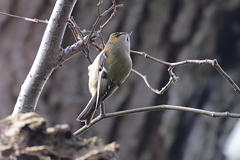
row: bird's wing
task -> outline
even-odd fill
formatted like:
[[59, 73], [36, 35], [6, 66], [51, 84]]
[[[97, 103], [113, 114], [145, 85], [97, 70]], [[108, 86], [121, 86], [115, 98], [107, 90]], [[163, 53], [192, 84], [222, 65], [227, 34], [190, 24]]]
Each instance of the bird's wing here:
[[103, 53], [101, 57], [99, 59], [99, 70], [98, 81], [97, 92], [97, 96], [96, 107], [98, 107], [102, 101], [103, 101], [113, 94], [119, 87], [119, 84], [118, 84], [113, 80], [108, 77], [108, 71], [106, 66], [106, 62], [108, 57], [107, 57], [106, 53]]

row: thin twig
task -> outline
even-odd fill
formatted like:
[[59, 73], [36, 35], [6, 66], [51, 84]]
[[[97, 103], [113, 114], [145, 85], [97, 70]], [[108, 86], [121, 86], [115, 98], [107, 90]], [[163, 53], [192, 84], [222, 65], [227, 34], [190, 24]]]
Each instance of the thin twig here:
[[5, 15], [11, 17], [17, 18], [32, 22], [39, 23], [43, 23], [48, 24], [48, 20], [42, 20], [35, 18], [32, 19], [32, 18], [23, 17], [19, 16], [6, 13], [2, 12], [0, 12], [0, 14]]
[[158, 59], [149, 55], [144, 52], [135, 51], [131, 50], [131, 53], [137, 54], [145, 57], [156, 62], [170, 66], [175, 67], [186, 64], [200, 64], [198, 65], [204, 64], [208, 64], [212, 66], [227, 80], [235, 91], [240, 95], [240, 89], [227, 73], [221, 68], [216, 59], [212, 60], [208, 59], [202, 60], [188, 60], [172, 63], [166, 62]]
[[140, 55], [144, 57], [154, 61], [165, 65], [174, 67], [182, 65], [189, 63], [200, 64], [198, 65], [205, 64], [212, 64], [210, 65], [214, 66], [214, 64], [213, 60], [206, 59], [204, 60], [188, 60], [177, 62], [172, 63], [161, 60], [147, 54], [148, 53], [136, 51], [130, 50], [130, 52], [135, 54]]
[[68, 29], [69, 27], [73, 35], [76, 42], [78, 41], [78, 39], [76, 31], [74, 27], [73, 22], [70, 18], [68, 21], [69, 22], [68, 25]]
[[90, 64], [94, 63], [93, 62], [91, 58], [89, 52], [90, 54], [90, 49], [88, 45], [86, 49], [85, 48], [85, 53], [86, 57]]
[[98, 32], [99, 36], [101, 40], [102, 44], [100, 48], [103, 50], [105, 46], [104, 40], [102, 36], [102, 33], [100, 32]]
[[104, 114], [100, 115], [93, 120], [92, 120], [90, 125], [88, 128], [86, 125], [81, 128], [75, 132], [74, 133], [75, 136], [77, 136], [81, 134], [85, 131], [91, 127], [95, 124], [103, 119], [114, 117], [123, 116], [129, 114], [141, 112], [155, 111], [158, 110], [177, 110], [190, 112], [197, 113], [205, 115], [212, 117], [216, 117], [225, 118], [229, 117], [230, 118], [240, 118], [240, 114], [225, 112], [218, 112], [210, 111], [199, 109], [188, 107], [179, 106], [169, 105], [157, 105], [159, 106], [154, 106], [138, 108], [134, 109], [127, 110], [111, 113]]
[[[68, 24], [69, 27], [72, 32], [72, 34], [73, 34], [76, 41], [77, 42], [79, 41], [84, 42], [85, 48], [87, 49], [82, 50], [85, 56], [89, 62], [91, 64], [92, 64], [92, 60], [89, 53], [90, 53], [90, 51], [89, 47], [86, 43], [87, 40], [89, 39], [88, 36], [85, 36], [82, 32], [80, 28], [76, 23], [77, 22], [75, 22], [73, 17], [70, 17], [68, 20], [69, 23]], [[91, 44], [95, 39], [97, 39], [99, 35], [100, 34], [94, 33], [90, 39], [91, 40]], [[61, 57], [62, 59], [64, 58], [62, 57]], [[86, 37], [87, 37], [87, 39], [85, 38]]]
[[93, 42], [90, 44], [93, 45], [97, 50], [102, 51], [102, 47], [100, 47], [97, 43]]
[[75, 41], [82, 40], [83, 42], [83, 37], [85, 37], [85, 36], [82, 32], [80, 28], [76, 23], [72, 15], [68, 20], [68, 21], [72, 26], [72, 30], [75, 30], [73, 31], [75, 32], [72, 31], [72, 33], [76, 35], [73, 35], [77, 37], [77, 40]]
[[[83, 38], [83, 41], [80, 40], [75, 43], [72, 45], [65, 48], [66, 49], [61, 48], [61, 53], [58, 57], [58, 59], [57, 57], [59, 63], [61, 64], [63, 63], [74, 55], [81, 51], [87, 51], [87, 49], [85, 43], [88, 38], [89, 35], [88, 35]], [[97, 35], [99, 34], [95, 33], [93, 34], [91, 39], [94, 40], [99, 36]], [[91, 64], [92, 62], [92, 61], [90, 57], [87, 57], [88, 60]]]
[[221, 75], [227, 80], [236, 92], [240, 95], [240, 90], [238, 86], [236, 84], [226, 72], [221, 68], [216, 59], [212, 60], [214, 61], [214, 68], [216, 68]]
[[163, 61], [149, 55], [144, 52], [142, 52], [130, 50], [130, 52], [135, 54], [140, 55], [144, 57], [154, 61], [160, 63], [170, 66], [171, 66], [171, 63]]
[[171, 67], [170, 69], [169, 67], [169, 72], [170, 78], [167, 84], [159, 91], [158, 89], [154, 89], [149, 83], [147, 79], [147, 76], [145, 75], [143, 75], [137, 71], [133, 69], [132, 70], [133, 72], [137, 74], [141, 77], [142, 77], [142, 78], [147, 86], [150, 90], [157, 94], [163, 94], [171, 85], [171, 84], [175, 83], [178, 78], [179, 77], [176, 77], [172, 71], [173, 67]]
[[[99, 33], [101, 33], [103, 29], [115, 15], [117, 11], [116, 8], [117, 6], [115, 0], [112, 1], [113, 5], [113, 11], [111, 15], [106, 22], [102, 25], [100, 27]], [[121, 4], [119, 5], [118, 6], [118, 7], [122, 7], [124, 5]]]
[[[101, 0], [100, 0], [97, 6], [98, 6], [98, 17], [94, 24], [93, 24], [90, 34], [89, 38], [90, 36], [91, 38], [91, 36], [95, 31], [97, 26], [102, 18], [103, 17], [112, 10], [114, 10], [115, 13], [114, 14], [116, 13], [116, 9], [117, 7], [121, 7], [123, 6], [122, 4], [116, 5], [116, 4], [115, 0], [111, 1], [113, 2], [113, 5], [108, 9], [101, 14], [100, 11], [101, 13], [101, 8], [100, 10], [102, 2]], [[104, 24], [106, 25], [110, 20], [108, 18], [107, 23], [105, 22]], [[90, 40], [89, 40], [85, 43], [88, 44], [89, 44]]]

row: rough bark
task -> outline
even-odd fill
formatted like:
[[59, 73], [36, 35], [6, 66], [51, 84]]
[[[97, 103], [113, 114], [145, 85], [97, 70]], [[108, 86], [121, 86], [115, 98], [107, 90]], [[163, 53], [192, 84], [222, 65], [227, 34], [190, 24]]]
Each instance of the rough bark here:
[[[119, 8], [117, 14], [104, 30], [103, 34], [105, 42], [110, 33], [117, 31], [133, 31], [131, 38], [131, 49], [144, 51], [153, 56], [171, 62], [188, 59], [195, 59], [216, 58], [225, 71], [234, 79], [236, 83], [240, 84], [239, 67], [239, 31], [240, 1], [236, 0], [221, 1], [217, 0], [208, 1], [204, 0], [197, 1], [191, 0], [129, 0], [117, 2], [125, 4], [123, 8]], [[204, 160], [208, 159], [217, 160], [223, 158], [222, 151], [226, 137], [236, 121], [235, 119], [217, 119], [195, 114], [175, 111], [161, 111], [155, 112], [143, 113], [105, 120], [98, 124], [82, 135], [82, 137], [90, 137], [96, 135], [102, 138], [104, 142], [117, 141], [121, 146], [119, 159], [141, 160], [146, 159], [170, 160], [193, 159]], [[175, 74], [181, 78], [163, 95], [157, 95], [148, 90], [142, 79], [133, 73], [113, 96], [106, 101], [106, 111], [110, 112], [139, 107], [160, 104], [171, 104], [218, 111], [240, 112], [238, 105], [240, 101], [239, 97], [222, 77], [214, 69], [209, 66], [186, 65], [174, 69]], [[11, 114], [22, 84], [30, 68], [35, 57], [45, 28], [45, 24], [36, 24], [3, 16], [0, 16], [0, 88], [1, 118]], [[80, 53], [54, 72], [48, 81], [39, 100], [37, 108], [39, 114], [45, 116], [51, 126], [60, 123], [68, 123], [73, 131], [82, 125], [74, 120], [85, 106], [90, 98], [90, 94], [87, 87], [87, 71], [88, 61]], [[5, 12], [28, 17], [34, 17], [48, 20], [54, 5], [54, 1], [18, 1], [10, 0], [0, 5], [0, 10]], [[138, 56], [132, 55], [133, 61], [133, 68], [148, 76], [150, 84], [159, 89], [165, 84], [169, 77], [165, 66], [150, 61]], [[77, 1], [73, 16], [82, 29], [90, 29], [97, 15], [96, 1]], [[74, 41], [68, 29], [64, 38], [63, 46], [71, 45]], [[111, 5], [111, 1], [103, 1], [103, 10]], [[98, 53], [92, 48], [92, 58]]]
[[119, 145], [114, 142], [105, 146], [100, 139], [96, 137], [91, 138], [87, 139], [83, 139], [72, 136], [69, 125], [56, 125], [55, 127], [49, 128], [46, 127], [46, 120], [37, 114], [30, 112], [31, 113], [19, 114], [15, 116], [10, 116], [0, 121], [0, 159], [5, 160], [10, 160], [14, 159], [21, 160], [46, 160], [55, 159], [74, 160], [72, 159], [81, 160], [88, 160], [86, 159], [96, 160], [100, 159], [105, 160], [112, 160], [117, 159], [117, 154], [119, 149]]

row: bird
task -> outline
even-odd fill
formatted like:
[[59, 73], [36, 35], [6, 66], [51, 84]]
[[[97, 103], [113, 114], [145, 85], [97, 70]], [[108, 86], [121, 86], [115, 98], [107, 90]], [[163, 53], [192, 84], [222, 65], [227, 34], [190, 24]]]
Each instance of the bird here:
[[93, 62], [88, 68], [88, 73], [89, 79], [88, 84], [89, 90], [92, 96], [88, 103], [84, 109], [77, 118], [77, 121], [84, 122], [87, 127], [89, 126], [93, 118], [96, 111], [102, 103], [112, 95], [120, 86], [126, 79], [129, 75], [131, 71], [132, 67], [132, 60], [130, 56], [130, 36], [132, 32], [129, 33], [125, 32], [116, 32], [111, 34], [104, 48], [98, 55]]

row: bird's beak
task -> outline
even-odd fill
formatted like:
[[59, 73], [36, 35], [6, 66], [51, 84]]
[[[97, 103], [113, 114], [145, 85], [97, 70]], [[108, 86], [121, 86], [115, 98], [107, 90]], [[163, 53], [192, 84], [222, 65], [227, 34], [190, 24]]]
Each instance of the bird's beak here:
[[132, 31], [128, 33], [129, 37], [131, 35], [133, 31]]

